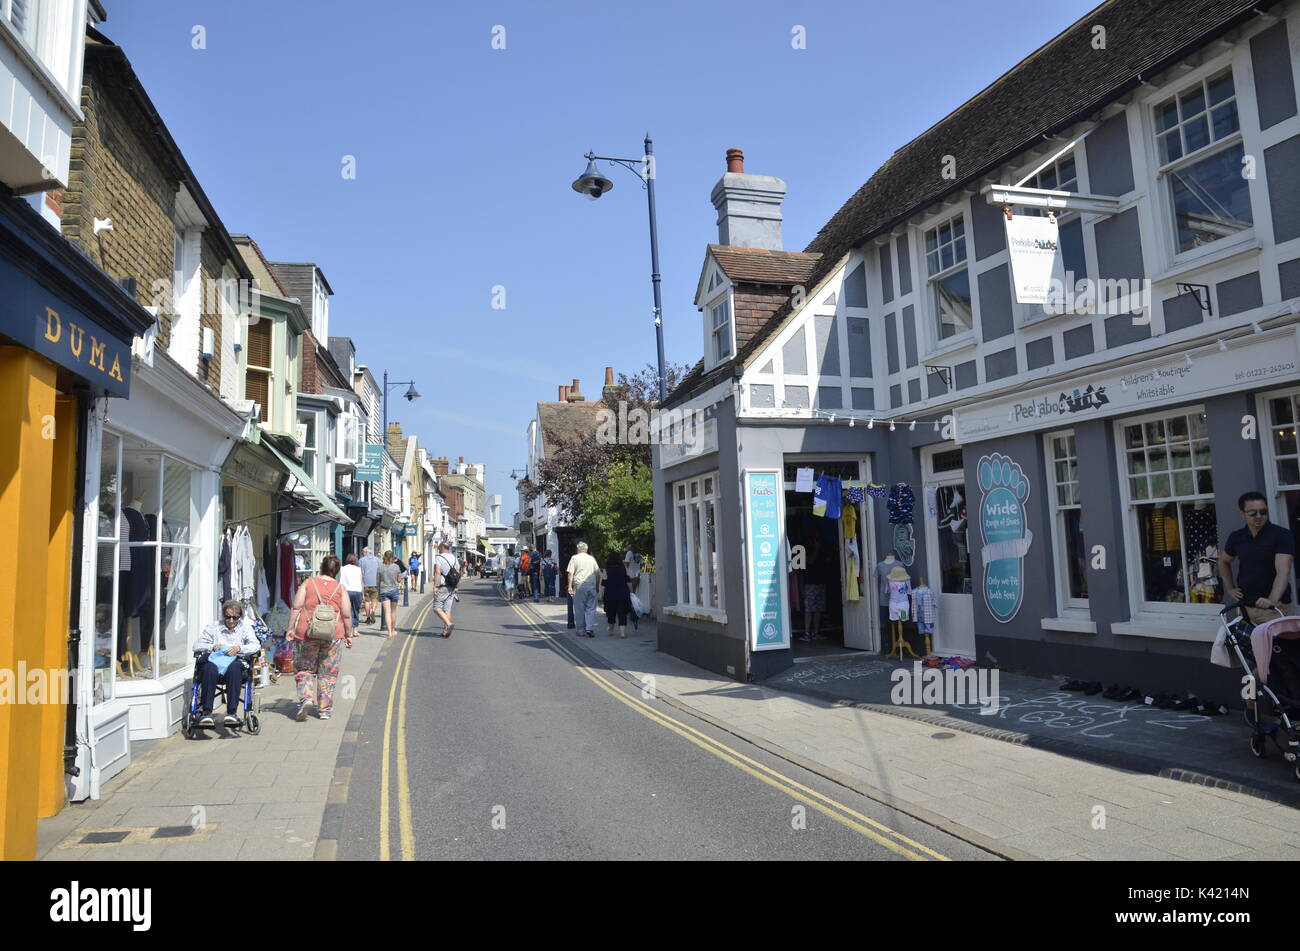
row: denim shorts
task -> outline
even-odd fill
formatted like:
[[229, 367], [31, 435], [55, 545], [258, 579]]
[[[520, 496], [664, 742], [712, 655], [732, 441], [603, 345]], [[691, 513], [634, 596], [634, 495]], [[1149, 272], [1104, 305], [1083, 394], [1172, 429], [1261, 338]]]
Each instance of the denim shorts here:
[[379, 598], [380, 602], [386, 601], [390, 601], [396, 604], [399, 600], [400, 592], [397, 590], [393, 590], [389, 591], [381, 591]]

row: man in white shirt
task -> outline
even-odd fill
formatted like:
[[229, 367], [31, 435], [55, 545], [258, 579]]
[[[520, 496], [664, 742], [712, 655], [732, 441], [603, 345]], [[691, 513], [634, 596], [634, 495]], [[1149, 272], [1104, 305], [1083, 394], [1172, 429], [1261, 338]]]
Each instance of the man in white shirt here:
[[573, 598], [575, 622], [580, 633], [588, 637], [594, 637], [597, 611], [597, 585], [600, 575], [600, 568], [595, 559], [587, 553], [588, 546], [584, 541], [577, 544], [577, 552], [571, 559], [567, 567], [568, 585], [568, 594]]
[[624, 558], [624, 562], [628, 577], [629, 590], [634, 593], [638, 590], [641, 568], [641, 556], [634, 551], [633, 546], [629, 542]]
[[451, 551], [450, 543], [444, 542], [440, 544], [438, 554], [434, 557], [432, 565], [432, 577], [435, 590], [434, 612], [445, 625], [440, 635], [445, 638], [449, 637], [454, 626], [452, 619], [451, 612], [455, 599], [455, 587], [447, 585], [447, 575], [453, 571], [459, 573], [461, 569], [459, 561]]

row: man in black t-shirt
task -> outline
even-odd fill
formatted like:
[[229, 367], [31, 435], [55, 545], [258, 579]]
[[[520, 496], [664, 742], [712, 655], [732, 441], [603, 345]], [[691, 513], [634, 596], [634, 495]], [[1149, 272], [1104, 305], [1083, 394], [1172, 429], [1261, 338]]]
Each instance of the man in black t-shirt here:
[[[1251, 622], [1258, 624], [1277, 616], [1277, 608], [1287, 615], [1294, 614], [1290, 586], [1296, 542], [1291, 531], [1268, 521], [1267, 499], [1261, 493], [1252, 491], [1239, 497], [1239, 509], [1246, 523], [1245, 527], [1232, 532], [1228, 537], [1219, 558], [1219, 570], [1228, 594], [1244, 607]], [[1231, 564], [1234, 559], [1238, 561], [1236, 582], [1233, 581]]]

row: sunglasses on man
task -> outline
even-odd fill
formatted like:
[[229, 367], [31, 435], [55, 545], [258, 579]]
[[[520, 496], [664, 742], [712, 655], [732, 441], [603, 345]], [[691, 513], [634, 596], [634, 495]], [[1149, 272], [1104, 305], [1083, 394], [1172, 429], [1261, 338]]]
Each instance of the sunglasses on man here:
[[1265, 517], [1268, 515], [1268, 511], [1267, 507], [1262, 509], [1243, 510], [1245, 516], [1250, 517]]

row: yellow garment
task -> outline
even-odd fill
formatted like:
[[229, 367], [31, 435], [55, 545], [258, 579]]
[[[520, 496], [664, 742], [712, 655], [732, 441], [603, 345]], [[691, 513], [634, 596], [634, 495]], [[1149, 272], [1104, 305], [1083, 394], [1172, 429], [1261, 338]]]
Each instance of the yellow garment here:
[[856, 537], [858, 515], [857, 510], [856, 503], [846, 503], [843, 507], [841, 516], [843, 535], [844, 539], [852, 539]]
[[860, 592], [858, 582], [858, 571], [857, 558], [851, 553], [847, 555], [846, 568], [847, 581], [846, 590], [846, 601], [855, 602], [860, 600]]

